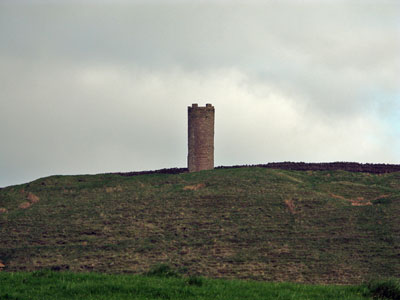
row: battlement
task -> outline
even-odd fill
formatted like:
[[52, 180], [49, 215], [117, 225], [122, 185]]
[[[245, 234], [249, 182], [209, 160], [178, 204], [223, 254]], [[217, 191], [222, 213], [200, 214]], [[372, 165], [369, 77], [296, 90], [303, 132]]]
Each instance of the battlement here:
[[213, 111], [215, 110], [213, 106], [211, 105], [213, 104], [206, 104], [206, 106], [199, 106], [197, 105], [199, 104], [196, 103], [192, 104], [192, 106], [188, 106], [188, 111], [205, 111], [205, 110], [209, 111]]
[[195, 103], [188, 107], [188, 166], [189, 172], [204, 170], [214, 169], [214, 123], [215, 109], [210, 103], [203, 107], [199, 107], [197, 103]]

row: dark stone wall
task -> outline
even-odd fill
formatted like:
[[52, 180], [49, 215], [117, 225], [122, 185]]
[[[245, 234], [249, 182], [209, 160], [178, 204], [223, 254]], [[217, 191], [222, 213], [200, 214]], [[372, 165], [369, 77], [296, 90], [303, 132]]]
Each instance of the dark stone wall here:
[[[367, 163], [365, 164], [350, 162], [315, 163], [293, 162], [279, 162], [275, 163], [252, 165], [221, 166], [215, 168], [218, 169], [241, 168], [256, 167], [287, 170], [308, 171], [330, 171], [341, 170], [351, 172], [360, 172], [376, 174], [380, 174], [396, 172], [400, 172], [400, 165], [396, 164], [371, 164]], [[188, 172], [188, 168], [171, 168], [167, 169], [120, 173], [112, 173], [124, 176], [132, 176], [150, 174], [179, 174]]]
[[194, 172], [204, 170], [209, 170], [214, 168], [214, 131], [215, 109], [211, 104], [208, 104], [204, 107], [200, 107], [196, 104], [194, 104], [190, 107], [188, 107], [188, 168], [189, 172]]
[[223, 166], [220, 166], [215, 169], [224, 168], [234, 168], [253, 167], [257, 167], [275, 169], [287, 170], [308, 171], [332, 171], [341, 170], [351, 172], [360, 172], [365, 173], [380, 174], [396, 172], [400, 172], [400, 165], [396, 164], [379, 164], [365, 163], [365, 164], [353, 162], [341, 162], [319, 163], [290, 162], [277, 162], [273, 163], [252, 165]]

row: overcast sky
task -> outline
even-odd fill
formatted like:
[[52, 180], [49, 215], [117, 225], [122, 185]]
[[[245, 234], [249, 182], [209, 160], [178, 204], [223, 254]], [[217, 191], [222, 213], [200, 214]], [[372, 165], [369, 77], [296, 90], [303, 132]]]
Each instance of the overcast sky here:
[[16, 184], [55, 174], [79, 174], [145, 170], [186, 166], [187, 146], [187, 107], [193, 103], [201, 105], [212, 103], [216, 108], [215, 165], [251, 164], [284, 161], [326, 162], [347, 161], [400, 164], [400, 1], [375, 0], [263, 1], [194, 0], [100, 1], [42, 1], [0, 0], [0, 187]]

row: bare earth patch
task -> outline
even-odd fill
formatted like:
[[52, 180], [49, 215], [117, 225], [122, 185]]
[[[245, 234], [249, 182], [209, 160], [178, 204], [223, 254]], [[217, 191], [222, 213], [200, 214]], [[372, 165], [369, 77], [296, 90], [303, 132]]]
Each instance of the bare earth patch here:
[[30, 207], [31, 205], [31, 203], [29, 202], [24, 202], [20, 204], [19, 207], [21, 209], [26, 209]]
[[348, 201], [348, 199], [342, 196], [331, 193], [330, 192], [330, 196], [332, 196], [334, 198], [346, 201]]
[[371, 201], [363, 199], [365, 198], [363, 197], [358, 197], [354, 200], [355, 199], [350, 199], [351, 205], [354, 206], [361, 206], [372, 205]]
[[29, 192], [27, 196], [27, 198], [32, 204], [35, 203], [39, 202], [40, 198], [34, 194], [30, 192]]
[[7, 209], [5, 208], [0, 208], [0, 213], [6, 213], [7, 211]]
[[291, 199], [288, 199], [284, 200], [285, 205], [286, 205], [291, 213], [291, 214], [295, 214], [295, 208], [294, 201]]

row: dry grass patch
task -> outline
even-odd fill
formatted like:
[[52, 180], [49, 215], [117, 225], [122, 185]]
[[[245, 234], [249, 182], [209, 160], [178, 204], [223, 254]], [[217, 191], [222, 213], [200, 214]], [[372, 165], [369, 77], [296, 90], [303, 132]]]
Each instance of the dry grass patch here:
[[188, 185], [184, 187], [183, 186], [183, 190], [191, 190], [195, 191], [205, 187], [206, 185], [204, 183], [200, 183], [198, 184], [192, 185]]

